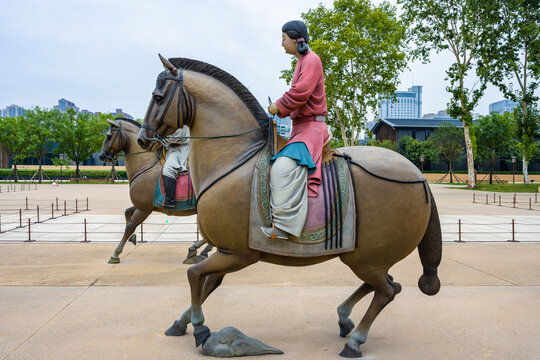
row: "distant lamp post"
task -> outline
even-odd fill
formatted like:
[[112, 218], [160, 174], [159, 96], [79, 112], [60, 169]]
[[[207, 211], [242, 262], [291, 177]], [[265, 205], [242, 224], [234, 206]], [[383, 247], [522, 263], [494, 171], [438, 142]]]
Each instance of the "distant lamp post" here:
[[512, 156], [511, 161], [512, 159], [513, 175], [513, 183], [515, 183], [515, 172], [516, 160], [516, 156]]
[[421, 167], [421, 171], [423, 174], [423, 167], [424, 159], [424, 155], [422, 155], [420, 157]]

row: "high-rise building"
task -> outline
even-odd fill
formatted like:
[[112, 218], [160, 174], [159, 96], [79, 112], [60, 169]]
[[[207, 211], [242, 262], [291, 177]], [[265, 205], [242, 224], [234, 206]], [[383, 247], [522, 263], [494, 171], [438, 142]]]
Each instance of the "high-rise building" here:
[[24, 108], [13, 104], [8, 106], [4, 109], [0, 109], [0, 117], [13, 117], [20, 116], [24, 114], [26, 110]]
[[66, 112], [68, 108], [72, 108], [73, 109], [77, 112], [79, 112], [79, 108], [72, 102], [63, 98], [59, 100], [58, 101], [58, 105], [54, 106], [54, 109], [56, 109], [60, 111], [61, 112]]
[[379, 101], [379, 110], [378, 112], [379, 118], [383, 118], [387, 119], [394, 118], [409, 119], [422, 117], [422, 86], [414, 86], [405, 91], [396, 91], [395, 95], [390, 98]]
[[518, 106], [518, 103], [511, 100], [503, 100], [489, 104], [489, 112], [490, 114], [494, 112], [499, 114], [503, 114], [506, 112], [513, 112], [513, 109]]
[[116, 117], [122, 117], [127, 118], [133, 120], [133, 117], [127, 113], [125, 112], [121, 109], [116, 109], [116, 112], [111, 112], [110, 114], [114, 115]]
[[282, 119], [277, 117], [276, 116], [277, 132], [281, 137], [289, 138], [291, 133], [292, 127], [292, 120], [288, 117]]

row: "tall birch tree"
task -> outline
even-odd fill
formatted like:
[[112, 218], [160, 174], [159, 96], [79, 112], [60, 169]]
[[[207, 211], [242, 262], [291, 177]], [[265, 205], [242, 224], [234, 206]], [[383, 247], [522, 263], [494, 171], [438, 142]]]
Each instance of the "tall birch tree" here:
[[497, 9], [492, 0], [397, 0], [403, 6], [404, 20], [412, 25], [409, 29], [409, 34], [416, 46], [412, 53], [427, 61], [432, 50], [438, 53], [442, 51], [450, 51], [455, 61], [446, 72], [450, 84], [446, 89], [451, 95], [447, 108], [449, 115], [462, 121], [464, 130], [464, 136], [467, 158], [469, 187], [475, 187], [474, 164], [474, 154], [475, 138], [471, 130], [473, 123], [473, 110], [482, 96], [486, 87], [486, 79], [482, 77], [477, 87], [469, 89], [466, 85], [466, 80], [470, 79], [471, 71], [477, 65], [482, 39], [486, 33], [492, 34], [492, 25], [489, 20], [489, 14]]

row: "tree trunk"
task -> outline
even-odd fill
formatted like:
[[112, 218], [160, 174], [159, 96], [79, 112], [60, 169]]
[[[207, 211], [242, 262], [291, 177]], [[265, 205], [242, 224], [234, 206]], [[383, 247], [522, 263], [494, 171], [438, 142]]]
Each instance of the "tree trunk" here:
[[528, 184], [530, 183], [528, 173], [528, 162], [526, 158], [526, 156], [524, 153], [523, 157], [522, 161], [523, 161], [522, 167], [523, 173], [523, 178], [524, 184]]
[[17, 164], [14, 164], [14, 170], [13, 168], [14, 178], [14, 182], [17, 183], [18, 181], [18, 173]]
[[476, 187], [476, 184], [474, 174], [474, 161], [472, 145], [470, 137], [470, 131], [468, 126], [464, 123], [463, 124], [464, 130], [465, 146], [466, 144], [467, 161], [468, 175], [469, 181], [468, 188], [472, 188]]
[[38, 160], [38, 181], [41, 185], [43, 179], [42, 170], [42, 159], [41, 156]]
[[449, 162], [448, 164], [449, 168], [450, 180], [451, 185], [453, 182], [453, 175], [452, 162]]
[[490, 169], [489, 180], [489, 184], [493, 184], [492, 177], [493, 179], [494, 163], [493, 161], [490, 161]]
[[79, 163], [77, 160], [76, 165], [76, 183], [80, 182], [79, 181], [80, 174], [79, 170], [80, 172], [79, 167]]

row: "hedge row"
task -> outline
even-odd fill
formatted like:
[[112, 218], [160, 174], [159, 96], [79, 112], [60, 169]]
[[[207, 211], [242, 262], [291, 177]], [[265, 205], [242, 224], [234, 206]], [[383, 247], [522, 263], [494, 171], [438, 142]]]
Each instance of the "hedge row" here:
[[[48, 177], [52, 179], [61, 177], [64, 178], [74, 178], [76, 174], [76, 170], [71, 168], [69, 169], [63, 169], [61, 173], [59, 169], [49, 169], [43, 170], [43, 177]], [[106, 178], [109, 174], [111, 170], [80, 170], [80, 177], [84, 173], [89, 178]], [[32, 177], [36, 173], [37, 169], [18, 169], [18, 173], [20, 177]], [[12, 169], [0, 169], [0, 177], [6, 177], [12, 174]], [[123, 178], [127, 178], [126, 170], [117, 170], [118, 175]]]

